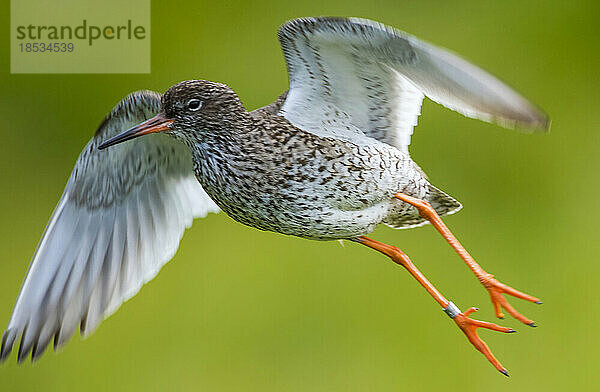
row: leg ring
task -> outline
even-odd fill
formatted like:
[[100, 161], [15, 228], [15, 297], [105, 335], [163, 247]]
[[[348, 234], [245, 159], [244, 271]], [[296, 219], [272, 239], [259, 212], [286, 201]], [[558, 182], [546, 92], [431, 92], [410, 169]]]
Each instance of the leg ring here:
[[449, 302], [446, 308], [443, 309], [443, 310], [449, 317], [453, 319], [462, 312], [460, 310], [453, 302]]

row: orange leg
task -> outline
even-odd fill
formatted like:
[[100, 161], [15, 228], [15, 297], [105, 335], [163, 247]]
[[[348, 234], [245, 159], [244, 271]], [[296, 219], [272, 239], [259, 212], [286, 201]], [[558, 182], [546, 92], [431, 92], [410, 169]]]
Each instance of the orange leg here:
[[476, 349], [482, 353], [492, 364], [496, 369], [508, 377], [507, 371], [493, 355], [487, 345], [478, 335], [476, 331], [479, 327], [507, 333], [517, 332], [515, 330], [487, 322], [472, 319], [467, 317], [478, 309], [472, 307], [463, 313], [451, 302], [446, 299], [424, 276], [416, 267], [405, 253], [402, 252], [399, 248], [382, 243], [364, 236], [361, 236], [352, 240], [369, 247], [387, 256], [396, 263], [404, 267], [427, 291], [441, 306], [444, 310], [456, 323]]
[[464, 261], [467, 265], [474, 273], [478, 279], [488, 291], [495, 310], [496, 315], [499, 319], [505, 317], [500, 308], [503, 308], [515, 318], [528, 325], [535, 327], [534, 322], [516, 311], [507, 301], [502, 294], [506, 294], [532, 302], [541, 304], [540, 299], [524, 293], [497, 281], [493, 276], [482, 269], [479, 265], [465, 249], [443, 222], [437, 213], [427, 201], [415, 198], [401, 193], [396, 193], [396, 198], [412, 205], [418, 210], [421, 216], [429, 221], [440, 233]]

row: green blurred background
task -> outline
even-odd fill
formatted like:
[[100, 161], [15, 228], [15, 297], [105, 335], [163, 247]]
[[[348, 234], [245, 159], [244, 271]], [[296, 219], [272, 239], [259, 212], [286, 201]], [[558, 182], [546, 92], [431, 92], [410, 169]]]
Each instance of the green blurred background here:
[[[423, 167], [434, 184], [464, 202], [464, 211], [445, 220], [484, 268], [508, 284], [544, 299], [542, 307], [514, 299], [510, 302], [540, 325], [534, 330], [508, 317], [500, 323], [518, 329], [518, 334], [506, 335], [485, 331], [481, 334], [512, 375], [504, 379], [469, 343], [438, 306], [409, 275], [379, 254], [354, 244], [312, 242], [259, 231], [239, 225], [221, 213], [199, 221], [186, 233], [174, 261], [85, 341], [76, 336], [59, 355], [49, 351], [36, 363], [17, 366], [14, 353], [0, 368], [1, 391], [143, 390], [271, 391], [507, 390], [520, 391], [597, 390], [600, 379], [598, 362], [600, 309], [597, 277], [600, 272], [598, 234], [600, 174], [599, 92], [600, 8], [597, 1], [364, 1], [360, 6], [338, 1], [225, 2], [179, 1], [152, 4], [152, 73], [148, 75], [9, 75], [8, 28], [1, 39], [4, 55], [0, 57], [1, 210], [0, 239], [0, 326], [5, 327], [35, 246], [68, 178], [75, 159], [105, 114], [127, 93], [140, 89], [164, 90], [183, 79], [202, 78], [227, 83], [236, 90], [249, 109], [268, 103], [288, 87], [285, 67], [276, 36], [277, 26], [292, 17], [318, 15], [360, 16], [378, 20], [455, 51], [510, 83], [549, 113], [554, 123], [550, 135], [525, 135], [466, 118], [427, 101], [410, 149], [415, 160]], [[444, 294], [462, 308], [479, 305], [478, 319], [495, 320], [487, 293], [431, 226], [403, 232], [380, 227], [372, 237], [401, 247]], [[0, 19], [8, 27], [8, 1]]]

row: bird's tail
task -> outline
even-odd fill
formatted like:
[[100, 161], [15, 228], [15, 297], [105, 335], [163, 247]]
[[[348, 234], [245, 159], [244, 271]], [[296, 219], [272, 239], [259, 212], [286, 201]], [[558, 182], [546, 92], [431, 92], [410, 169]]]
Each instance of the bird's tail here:
[[429, 187], [429, 192], [426, 198], [426, 200], [430, 202], [432, 206], [435, 210], [440, 216], [452, 214], [457, 212], [462, 208], [462, 204], [452, 197], [430, 184]]
[[[457, 213], [462, 208], [462, 204], [452, 197], [430, 184], [429, 183], [428, 192], [424, 199], [428, 201], [440, 217], [441, 216]], [[415, 208], [414, 214], [408, 215], [403, 215], [396, 217], [389, 217], [383, 222], [387, 225], [393, 228], [400, 229], [417, 227], [428, 223], [428, 221], [421, 217]]]

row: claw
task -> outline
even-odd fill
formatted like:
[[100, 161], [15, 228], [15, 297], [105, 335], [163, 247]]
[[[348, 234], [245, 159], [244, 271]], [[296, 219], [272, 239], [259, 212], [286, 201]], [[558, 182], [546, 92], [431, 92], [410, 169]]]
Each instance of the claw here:
[[476, 331], [479, 328], [483, 328], [506, 333], [511, 333], [516, 332], [515, 330], [497, 325], [493, 323], [486, 322], [469, 318], [468, 316], [476, 311], [476, 308], [471, 307], [466, 311], [459, 314], [453, 319], [466, 336], [473, 346], [484, 355], [493, 366], [499, 371], [508, 377], [508, 374], [506, 370], [494, 356], [487, 345], [478, 335]]
[[503, 319], [504, 315], [501, 310], [503, 308], [510, 314], [518, 320], [530, 326], [535, 326], [534, 322], [516, 311], [510, 304], [502, 294], [506, 294], [538, 304], [541, 304], [540, 299], [524, 293], [502, 283], [493, 278], [492, 274], [487, 274], [480, 278], [481, 282], [488, 291], [495, 310], [496, 317]]

